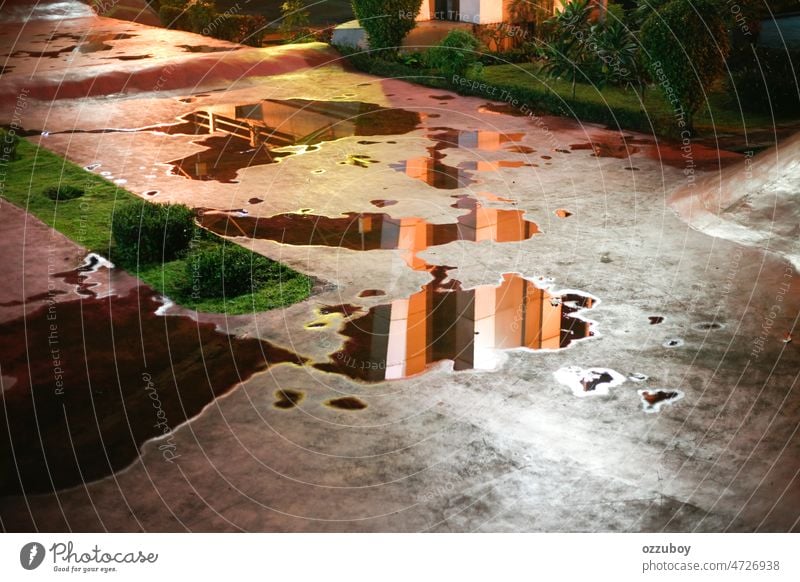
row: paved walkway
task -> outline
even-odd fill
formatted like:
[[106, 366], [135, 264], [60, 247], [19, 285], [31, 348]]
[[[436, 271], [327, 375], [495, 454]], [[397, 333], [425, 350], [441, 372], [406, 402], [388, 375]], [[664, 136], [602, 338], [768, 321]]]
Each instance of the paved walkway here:
[[[798, 528], [797, 343], [782, 343], [800, 305], [795, 273], [785, 258], [688, 228], [665, 202], [690, 176], [711, 177], [742, 157], [696, 147], [690, 165], [681, 150], [652, 138], [562, 119], [519, 115], [520, 108], [491, 105], [491, 96], [465, 98], [343, 68], [334, 53], [319, 45], [250, 50], [180, 32], [91, 17], [26, 24], [24, 44], [0, 30], [9, 54], [3, 96], [12, 103], [26, 86], [31, 92], [21, 123], [45, 146], [155, 202], [181, 202], [271, 226], [297, 224], [301, 215], [329, 228], [316, 245], [280, 244], [273, 235], [235, 240], [328, 282], [321, 294], [285, 310], [253, 315], [237, 323], [237, 334], [260, 338], [308, 358], [309, 366], [281, 362], [217, 399], [172, 435], [181, 458], [166, 463], [156, 441], [143, 446], [141, 459], [109, 479], [35, 499], [0, 499], [0, 519], [11, 530], [115, 531], [785, 531]], [[576, 309], [579, 297], [595, 297], [584, 316], [593, 336], [564, 349], [504, 349], [542, 336], [544, 314]], [[350, 332], [368, 356], [354, 361], [378, 370], [425, 361], [426, 373], [369, 383], [310, 364], [336, 363]], [[81, 52], [85, 31], [109, 36], [107, 51]], [[269, 127], [285, 145], [256, 147]], [[549, 319], [548, 339], [561, 340], [562, 320]], [[449, 345], [482, 346], [445, 359]], [[193, 135], [214, 117], [215, 133]]]

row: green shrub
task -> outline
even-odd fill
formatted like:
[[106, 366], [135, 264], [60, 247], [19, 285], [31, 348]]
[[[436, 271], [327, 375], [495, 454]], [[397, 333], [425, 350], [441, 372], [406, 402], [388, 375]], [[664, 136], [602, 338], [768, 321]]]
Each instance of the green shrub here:
[[192, 32], [200, 34], [210, 34], [212, 28], [212, 24], [218, 16], [214, 4], [212, 0], [196, 0], [189, 5], [187, 12], [188, 18]]
[[0, 128], [0, 161], [4, 162], [16, 160], [18, 158], [17, 149], [19, 142], [19, 138], [14, 131], [10, 131]]
[[183, 205], [162, 205], [139, 201], [125, 204], [114, 211], [112, 219], [112, 233], [114, 244], [114, 257], [125, 265], [149, 264], [164, 261], [171, 261], [185, 252], [191, 241], [196, 227], [192, 210]]
[[304, 39], [308, 36], [309, 30], [309, 18], [310, 14], [306, 7], [305, 0], [285, 0], [281, 5], [281, 19], [279, 29], [284, 38], [285, 42], [292, 42], [299, 39]]
[[480, 41], [472, 34], [463, 30], [453, 29], [447, 35], [437, 46], [430, 49], [425, 56], [428, 65], [444, 74], [448, 80], [452, 80], [454, 76], [464, 76], [478, 64], [480, 57], [479, 53]]
[[366, 32], [369, 45], [371, 50], [387, 50], [394, 53], [398, 50], [407, 34], [416, 26], [416, 16], [420, 10], [422, 0], [351, 0], [353, 11], [360, 24]]
[[266, 284], [279, 282], [293, 276], [295, 272], [283, 265], [248, 250], [233, 243], [225, 243], [221, 245], [199, 249], [190, 253], [186, 261], [185, 281], [187, 286], [183, 291], [196, 299], [201, 298], [232, 297], [257, 291]]
[[64, 201], [78, 198], [84, 195], [84, 189], [80, 187], [74, 186], [67, 184], [58, 184], [60, 185], [46, 187], [43, 192], [43, 194], [52, 200]]
[[169, 5], [162, 5], [159, 9], [159, 17], [163, 26], [167, 28], [179, 30], [191, 31], [192, 29], [188, 14], [185, 7]]

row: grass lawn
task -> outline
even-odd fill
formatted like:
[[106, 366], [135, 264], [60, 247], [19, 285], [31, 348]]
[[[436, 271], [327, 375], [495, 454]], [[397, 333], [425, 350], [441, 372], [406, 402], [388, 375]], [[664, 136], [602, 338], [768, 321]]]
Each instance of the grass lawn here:
[[[601, 88], [586, 84], [577, 83], [575, 99], [572, 95], [572, 84], [568, 81], [549, 78], [541, 72], [538, 64], [486, 66], [481, 73], [482, 79], [491, 84], [518, 91], [521, 95], [563, 98], [565, 108], [577, 102], [610, 110], [620, 118], [632, 119], [642, 115], [642, 105], [634, 91], [610, 86]], [[707, 103], [695, 116], [695, 127], [701, 133], [713, 132], [717, 133], [751, 131], [756, 128], [773, 126], [773, 121], [769, 114], [758, 114], [741, 111], [729, 102], [728, 96], [721, 88], [710, 93]], [[646, 91], [644, 110], [656, 127], [670, 126], [674, 113], [657, 87], [653, 86]], [[527, 104], [536, 110], [536, 102]]]
[[[96, 175], [46, 150], [21, 139], [17, 148], [18, 159], [7, 164], [5, 182], [1, 195], [84, 247], [104, 256], [114, 258], [111, 230], [111, 217], [118, 206], [131, 201], [140, 201], [139, 197]], [[279, 308], [304, 300], [311, 293], [312, 279], [291, 269], [285, 269], [285, 275], [278, 284], [267, 285], [250, 293], [232, 297], [198, 298], [180, 290], [185, 287], [189, 260], [184, 257], [166, 263], [142, 266], [120, 265], [143, 281], [179, 304], [202, 312], [240, 314]], [[66, 201], [53, 201], [42, 193], [47, 186], [68, 184], [84, 188], [85, 193], [82, 197]], [[202, 231], [194, 244], [205, 247], [233, 244], [210, 232]]]

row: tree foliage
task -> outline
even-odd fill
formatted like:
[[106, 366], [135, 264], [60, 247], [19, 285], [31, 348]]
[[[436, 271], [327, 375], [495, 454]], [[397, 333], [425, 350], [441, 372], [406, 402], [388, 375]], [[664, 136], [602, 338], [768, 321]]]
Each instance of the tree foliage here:
[[370, 48], [374, 50], [387, 50], [393, 52], [397, 51], [406, 35], [416, 26], [416, 19], [423, 0], [351, 0], [353, 11], [360, 24], [366, 32]]
[[281, 4], [281, 15], [280, 30], [286, 41], [290, 42], [307, 37], [309, 32], [310, 18], [310, 13], [306, 6], [305, 0], [287, 0]]
[[122, 261], [123, 265], [151, 264], [175, 259], [184, 253], [189, 246], [196, 228], [192, 210], [184, 205], [155, 204], [142, 201], [124, 204], [114, 212], [112, 219], [112, 232], [114, 243], [114, 257]]
[[642, 26], [641, 39], [644, 47], [647, 51], [649, 65], [654, 79], [660, 86], [666, 98], [685, 113], [687, 126], [691, 132], [693, 115], [699, 109], [712, 85], [724, 71], [725, 61], [729, 52], [729, 43], [725, 18], [713, 0], [674, 0], [647, 18]]

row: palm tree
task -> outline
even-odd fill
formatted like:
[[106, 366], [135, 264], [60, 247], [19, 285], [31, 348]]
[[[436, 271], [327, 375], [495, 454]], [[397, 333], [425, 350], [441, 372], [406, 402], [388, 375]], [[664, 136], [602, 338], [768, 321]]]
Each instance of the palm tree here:
[[546, 22], [552, 31], [543, 51], [547, 61], [542, 70], [546, 74], [552, 77], [559, 78], [565, 77], [572, 82], [572, 97], [575, 97], [577, 77], [581, 74], [585, 75], [584, 69], [595, 61], [596, 55], [591, 52], [589, 43], [592, 33], [589, 21], [591, 10], [589, 0], [572, 0], [552, 18]]

